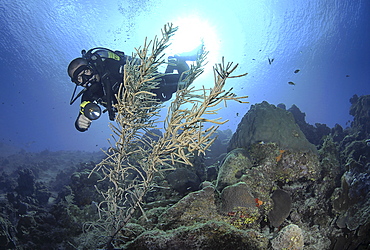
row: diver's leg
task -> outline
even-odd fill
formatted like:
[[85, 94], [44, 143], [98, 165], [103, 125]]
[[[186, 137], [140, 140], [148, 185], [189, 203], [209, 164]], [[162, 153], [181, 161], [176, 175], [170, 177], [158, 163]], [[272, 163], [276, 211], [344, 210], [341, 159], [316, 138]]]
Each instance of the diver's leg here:
[[195, 61], [203, 54], [204, 50], [204, 45], [203, 40], [200, 45], [192, 51], [174, 55], [175, 56], [170, 56], [168, 59], [169, 63], [166, 70], [166, 73], [173, 73], [175, 69], [176, 70], [180, 76], [179, 82], [183, 81], [186, 78], [187, 74], [182, 74], [185, 72], [189, 70], [189, 65], [185, 62], [188, 61]]
[[189, 70], [190, 69], [188, 64], [187, 64], [185, 60], [182, 60], [178, 58], [177, 61], [176, 68], [178, 72], [180, 75], [185, 72]]
[[165, 73], [169, 74], [174, 73], [175, 69], [177, 72], [178, 76], [178, 80], [176, 83], [176, 88], [179, 84], [181, 89], [187, 86], [185, 80], [188, 74], [185, 72], [189, 71], [190, 68], [186, 61], [196, 61], [201, 54], [202, 54], [204, 50], [204, 46], [203, 41], [202, 42], [197, 48], [192, 51], [184, 53], [178, 54], [177, 55], [168, 57], [168, 64]]
[[166, 68], [165, 73], [173, 73], [175, 69], [176, 71], [177, 67], [177, 59], [171, 56], [169, 57], [168, 58], [168, 63]]
[[178, 58], [170, 56], [168, 59], [168, 63], [167, 67], [165, 71], [165, 73], [174, 73], [174, 70], [178, 70], [177, 71], [180, 75], [184, 72], [188, 70], [189, 70], [189, 66], [186, 62], [186, 61], [181, 58]]
[[[174, 73], [175, 69], [180, 77], [182, 74], [190, 69], [188, 64], [187, 64], [185, 60], [179, 59], [180, 58], [169, 57], [169, 62], [166, 69], [165, 73], [169, 74], [170, 73]], [[184, 80], [186, 76], [185, 75], [180, 79]]]

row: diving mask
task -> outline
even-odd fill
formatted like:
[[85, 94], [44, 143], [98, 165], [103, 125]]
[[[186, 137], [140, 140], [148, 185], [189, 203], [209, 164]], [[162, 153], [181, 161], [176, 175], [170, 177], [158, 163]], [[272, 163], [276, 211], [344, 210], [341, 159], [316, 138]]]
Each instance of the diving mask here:
[[72, 79], [73, 82], [80, 86], [84, 87], [88, 87], [90, 82], [94, 79], [94, 77], [93, 70], [89, 67], [85, 65], [82, 65], [76, 70]]
[[[70, 105], [72, 105], [76, 100], [78, 98], [99, 78], [96, 77], [98, 76], [93, 74], [93, 70], [87, 66], [83, 65], [77, 69], [73, 75], [72, 81], [76, 84], [70, 101]], [[82, 86], [84, 88], [75, 96], [78, 86]]]

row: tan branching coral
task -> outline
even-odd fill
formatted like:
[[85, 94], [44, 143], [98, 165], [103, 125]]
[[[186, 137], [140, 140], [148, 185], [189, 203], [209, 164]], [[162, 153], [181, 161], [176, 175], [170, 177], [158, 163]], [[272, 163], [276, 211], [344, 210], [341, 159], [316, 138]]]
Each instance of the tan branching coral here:
[[[146, 39], [144, 46], [137, 49], [133, 57], [142, 60], [140, 65], [128, 62], [125, 66], [124, 81], [117, 96], [116, 110], [117, 108], [116, 124], [111, 124], [112, 135], [111, 146], [106, 152], [107, 157], [99, 163], [93, 171], [101, 171], [104, 176], [103, 180], [109, 180], [109, 185], [106, 190], [98, 190], [105, 199], [98, 206], [100, 220], [96, 223], [85, 224], [90, 229], [102, 228], [106, 235], [105, 242], [109, 242], [106, 247], [110, 248], [118, 244], [119, 232], [128, 222], [135, 211], [142, 209], [143, 199], [147, 192], [155, 187], [153, 183], [153, 177], [164, 171], [173, 170], [175, 163], [191, 164], [189, 159], [193, 153], [204, 154], [215, 139], [211, 136], [217, 129], [219, 125], [225, 123], [221, 118], [213, 119], [205, 118], [204, 115], [217, 114], [216, 106], [224, 101], [232, 100], [240, 102], [244, 97], [236, 97], [231, 90], [227, 91], [223, 89], [226, 80], [236, 68], [231, 62], [225, 65], [224, 60], [214, 67], [215, 83], [214, 88], [196, 90], [190, 85], [203, 71], [206, 53], [200, 54], [196, 62], [184, 76], [174, 100], [171, 104], [165, 123], [163, 135], [159, 136], [150, 131], [158, 126], [158, 111], [163, 107], [156, 99], [152, 90], [158, 87], [159, 79], [162, 75], [158, 73], [158, 67], [165, 63], [163, 50], [168, 46], [170, 38], [178, 29], [171, 24], [167, 24], [162, 31], [162, 39], [156, 38], [148, 43]], [[204, 127], [205, 123], [215, 124], [209, 127]]]

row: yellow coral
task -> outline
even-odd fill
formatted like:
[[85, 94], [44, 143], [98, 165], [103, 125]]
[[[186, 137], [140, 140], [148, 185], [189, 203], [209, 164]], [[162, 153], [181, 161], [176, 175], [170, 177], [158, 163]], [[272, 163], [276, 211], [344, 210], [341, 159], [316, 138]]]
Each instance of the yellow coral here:
[[258, 220], [260, 216], [256, 207], [236, 207], [233, 212], [229, 212], [228, 215], [229, 216], [228, 221], [230, 224], [239, 229], [249, 228]]

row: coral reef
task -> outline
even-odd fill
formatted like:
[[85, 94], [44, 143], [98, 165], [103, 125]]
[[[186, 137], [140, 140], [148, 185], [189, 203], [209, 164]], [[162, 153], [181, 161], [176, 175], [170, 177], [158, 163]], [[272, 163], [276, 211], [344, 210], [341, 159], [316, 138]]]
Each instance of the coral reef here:
[[[370, 108], [370, 96], [354, 96], [351, 100], [351, 114], [355, 117], [350, 127], [344, 129], [338, 125], [328, 131], [325, 126], [311, 126], [304, 121], [304, 116], [297, 107], [289, 111], [264, 103], [255, 105], [251, 109], [252, 116], [261, 119], [278, 119], [266, 122], [263, 127], [267, 134], [257, 128], [258, 138], [250, 135], [250, 128], [258, 124], [248, 119], [243, 119], [229, 146], [228, 152], [226, 142], [230, 131], [219, 131], [220, 138], [213, 137], [218, 148], [215, 152], [223, 152], [223, 157], [218, 160], [188, 159], [193, 165], [188, 167], [182, 163], [173, 163], [179, 170], [172, 175], [164, 172], [153, 176], [151, 189], [143, 197], [140, 209], [136, 210], [117, 234], [123, 240], [114, 242], [119, 249], [305, 249], [313, 250], [320, 249], [369, 249], [370, 215], [370, 151], [368, 127]], [[13, 153], [0, 156], [0, 249], [93, 249], [106, 247], [100, 244], [109, 240], [92, 222], [99, 220], [99, 204], [105, 200], [95, 189], [107, 189], [112, 184], [106, 180], [100, 181], [102, 174], [92, 170], [106, 156], [102, 153], [70, 152], [52, 152], [46, 151], [35, 153], [20, 150]], [[283, 147], [290, 139], [282, 139], [280, 135], [270, 132], [280, 130], [287, 135], [292, 128], [301, 130], [299, 136], [311, 136], [309, 140], [318, 150], [312, 150], [313, 145], [300, 138], [301, 147]], [[159, 140], [159, 133], [152, 131], [147, 136], [154, 134], [151, 140]], [[129, 171], [127, 180], [134, 181], [136, 175]], [[204, 157], [216, 158], [215, 153], [211, 152]], [[279, 124], [281, 115], [289, 120]], [[241, 135], [250, 136], [247, 142]], [[299, 123], [299, 128], [289, 123]], [[134, 160], [129, 163], [136, 167]]]
[[322, 143], [322, 138], [326, 135], [328, 135], [331, 131], [331, 129], [324, 124], [316, 123], [315, 122], [315, 126], [314, 126], [305, 122], [305, 113], [301, 112], [299, 108], [295, 105], [293, 105], [287, 110], [292, 113], [294, 117], [296, 123], [304, 134], [309, 142], [315, 145], [318, 145]]
[[239, 182], [243, 174], [247, 172], [247, 170], [252, 168], [252, 164], [247, 156], [248, 152], [245, 149], [239, 148], [234, 150], [227, 154], [222, 164], [219, 169], [217, 180], [217, 187], [220, 191], [225, 187]]
[[277, 235], [276, 237], [271, 240], [271, 244], [273, 249], [276, 250], [285, 249], [298, 250], [302, 250], [304, 246], [304, 242], [302, 230], [296, 225], [292, 224], [290, 224], [282, 229]]
[[275, 227], [279, 227], [289, 215], [291, 211], [292, 200], [291, 199], [290, 195], [286, 192], [282, 190], [279, 189], [274, 191], [271, 197], [271, 200], [272, 198], [274, 204], [273, 209], [269, 212], [268, 217], [271, 225]]
[[351, 123], [351, 127], [355, 130], [360, 133], [363, 139], [369, 137], [370, 131], [370, 112], [369, 114], [370, 106], [370, 96], [363, 96], [357, 97], [359, 96], [355, 95], [350, 99], [351, 104], [352, 104], [349, 112], [354, 118], [353, 122]]
[[293, 115], [289, 112], [268, 103], [265, 101], [259, 104], [252, 105], [250, 109], [241, 120], [236, 131], [233, 135], [229, 143], [228, 150], [229, 151], [239, 147], [246, 148], [253, 144], [260, 142], [275, 142], [283, 149], [310, 150], [316, 152], [315, 146], [308, 142], [308, 141], [303, 133], [295, 122]]
[[77, 188], [74, 192], [70, 187], [65, 189], [61, 187], [71, 185], [71, 177], [73, 173], [90, 166], [90, 170], [104, 155], [100, 152], [93, 153], [65, 151], [53, 152], [45, 151], [38, 153], [32, 153], [21, 150], [10, 155], [1, 157], [0, 190], [0, 249], [49, 249], [58, 248], [67, 249], [72, 246], [67, 241], [81, 234], [83, 222], [88, 217], [86, 213], [91, 215], [90, 220], [96, 215], [96, 209], [91, 209], [91, 204], [80, 207], [76, 206], [73, 192], [79, 193]]
[[216, 219], [221, 219], [221, 215], [218, 214], [214, 192], [214, 188], [211, 186], [206, 186], [201, 190], [194, 192], [187, 195], [174, 205], [168, 208], [158, 219], [158, 224], [159, 229], [165, 230], [172, 229], [176, 228], [180, 226], [190, 226], [200, 222], [205, 222], [209, 220]]
[[186, 194], [186, 193], [191, 191], [195, 191], [199, 189], [200, 181], [199, 177], [193, 172], [186, 168], [178, 168], [167, 175], [166, 178], [172, 188], [181, 194]]
[[225, 213], [232, 212], [235, 208], [240, 207], [254, 207], [256, 206], [255, 199], [250, 193], [246, 184], [242, 182], [237, 183], [224, 188], [221, 194], [221, 200], [222, 204], [221, 211]]
[[204, 223], [200, 223], [190, 227], [181, 227], [167, 231], [158, 230], [148, 231], [142, 234], [133, 241], [127, 243], [123, 248], [126, 249], [204, 249], [262, 249], [268, 249], [268, 239], [261, 234], [253, 230], [240, 230], [224, 222], [210, 220]]

